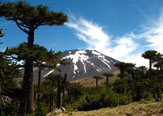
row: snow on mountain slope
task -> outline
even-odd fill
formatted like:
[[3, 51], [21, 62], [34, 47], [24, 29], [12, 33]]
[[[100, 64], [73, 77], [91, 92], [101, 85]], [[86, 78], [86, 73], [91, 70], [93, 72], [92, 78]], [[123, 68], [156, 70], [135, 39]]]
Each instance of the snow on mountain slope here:
[[[62, 75], [65, 75], [63, 74], [67, 73], [67, 79], [68, 81], [75, 80], [86, 77], [90, 77], [103, 74], [103, 73], [108, 72], [113, 72], [117, 70], [117, 69], [114, 65], [114, 63], [118, 62], [118, 61], [99, 52], [95, 50], [82, 50], [74, 49], [76, 50], [71, 50], [63, 52], [61, 56], [61, 59], [65, 59], [71, 64], [69, 64], [65, 66], [59, 66], [59, 67], [61, 70]], [[55, 73], [57, 72], [53, 69], [50, 70], [46, 68], [47, 69], [42, 69], [41, 76], [41, 80], [43, 80], [50, 74]], [[34, 82], [37, 83], [38, 79], [38, 68], [35, 67], [34, 70]], [[24, 73], [24, 69], [20, 69], [21, 72]]]
[[70, 53], [69, 51], [70, 55], [64, 57], [61, 59], [72, 59], [72, 61], [74, 68], [73, 72], [75, 75], [77, 70], [78, 71], [79, 70], [77, 64], [78, 60], [79, 61], [83, 64], [84, 68], [84, 73], [86, 73], [86, 66], [84, 62], [86, 62], [89, 58], [86, 54], [85, 56], [86, 52], [87, 51], [76, 51], [75, 54], [71, 54], [71, 51]]
[[66, 59], [70, 64], [66, 66], [63, 67], [63, 66], [60, 67], [62, 71], [62, 73], [67, 73], [68, 77], [68, 80], [75, 80], [84, 77], [89, 77], [97, 75], [100, 75], [105, 72], [112, 72], [118, 69], [113, 65], [118, 61], [101, 53], [95, 50], [82, 50], [74, 49], [76, 50], [72, 50], [63, 52], [61, 59]]

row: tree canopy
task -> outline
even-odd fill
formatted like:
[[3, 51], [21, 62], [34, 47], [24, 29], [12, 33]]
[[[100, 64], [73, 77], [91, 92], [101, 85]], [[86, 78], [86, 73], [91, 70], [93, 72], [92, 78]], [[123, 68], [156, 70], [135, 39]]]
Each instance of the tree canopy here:
[[56, 25], [62, 25], [67, 21], [67, 17], [64, 13], [60, 12], [58, 12], [50, 11], [48, 7], [43, 5], [32, 6], [24, 1], [19, 1], [17, 2], [13, 2], [15, 3], [9, 2], [2, 2], [0, 5], [0, 14], [1, 18], [3, 15], [6, 19], [7, 20], [11, 20], [15, 22], [16, 22], [17, 26], [24, 32], [28, 34], [30, 31], [30, 29], [34, 30], [38, 28], [39, 26], [44, 25], [51, 25], [49, 26]]

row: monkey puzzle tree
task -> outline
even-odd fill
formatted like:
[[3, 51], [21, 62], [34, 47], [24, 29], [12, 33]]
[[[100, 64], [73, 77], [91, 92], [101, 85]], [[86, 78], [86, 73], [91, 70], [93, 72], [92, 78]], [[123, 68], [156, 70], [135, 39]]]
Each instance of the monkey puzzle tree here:
[[[28, 57], [30, 54], [33, 58], [34, 64], [35, 65], [33, 66], [38, 68], [38, 79], [37, 92], [38, 96], [37, 97], [38, 99], [37, 99], [39, 103], [39, 94], [40, 89], [41, 75], [42, 69], [46, 67], [46, 66], [45, 62], [47, 61], [47, 57], [48, 51], [45, 47], [41, 46], [37, 45], [39, 44], [34, 44], [33, 47], [34, 51], [29, 50], [27, 46], [27, 43], [24, 42], [15, 47], [11, 48], [10, 47], [11, 55], [12, 53], [14, 59], [17, 61], [22, 61], [24, 62]], [[22, 67], [24, 67], [23, 62], [22, 65], [21, 63]]]
[[83, 94], [84, 88], [80, 83], [73, 83], [67, 82], [66, 84], [66, 88], [67, 96], [65, 100], [66, 103], [71, 104], [75, 102], [80, 99], [80, 98], [84, 93]]
[[142, 55], [143, 58], [148, 59], [149, 59], [149, 77], [151, 80], [151, 76], [152, 64], [155, 59], [156, 59], [157, 55], [157, 51], [153, 50], [147, 50], [149, 51], [145, 51]]
[[[53, 26], [54, 25], [62, 25], [67, 21], [67, 17], [64, 13], [60, 12], [57, 13], [53, 11], [50, 11], [48, 7], [43, 5], [32, 6], [24, 1], [19, 1], [17, 2], [12, 3], [10, 2], [6, 2], [8, 3], [2, 2], [0, 5], [0, 16], [6, 18], [6, 20], [10, 20], [15, 22], [19, 29], [26, 33], [28, 35], [28, 39], [27, 46], [29, 47], [27, 48], [32, 50], [34, 43], [34, 33], [36, 29], [40, 26], [47, 25]], [[25, 73], [23, 83], [23, 98], [25, 102], [23, 103], [24, 107], [22, 110], [24, 110], [28, 113], [32, 113], [34, 110], [34, 100], [33, 81], [33, 57], [29, 56], [25, 61]]]
[[135, 66], [135, 64], [131, 63], [125, 63], [125, 69], [127, 72], [130, 78], [130, 76]]
[[[17, 89], [17, 85], [15, 80], [13, 79], [21, 76], [19, 70], [19, 65], [18, 65], [15, 63], [13, 63], [9, 52], [9, 49], [8, 48], [3, 52], [0, 51], [0, 115], [4, 115], [2, 114], [5, 113], [5, 116], [12, 115], [13, 111], [12, 113], [10, 112], [12, 109], [11, 105], [13, 105], [13, 104], [16, 100], [15, 101], [16, 96], [13, 96], [16, 94], [14, 93]], [[7, 110], [10, 109], [10, 111]], [[2, 38], [2, 33], [1, 36]]]
[[162, 55], [158, 55], [158, 56], [155, 62], [154, 67], [156, 67], [157, 68], [158, 80], [160, 80], [160, 76], [162, 72], [163, 64], [163, 59]]
[[115, 75], [112, 73], [104, 73], [103, 76], [106, 76], [106, 87], [110, 86], [109, 85], [109, 77], [111, 77]]
[[[24, 42], [24, 43], [19, 44], [17, 47], [11, 48], [11, 53], [14, 54], [16, 60], [18, 61], [25, 60], [28, 55], [32, 55], [33, 56], [34, 66], [38, 68], [38, 77], [37, 94], [37, 102], [38, 108], [40, 105], [40, 97], [41, 93], [40, 89], [41, 79], [41, 73], [43, 69], [48, 68], [51, 70], [59, 70], [58, 65], [58, 64], [62, 65], [66, 65], [67, 63], [64, 59], [60, 59], [61, 52], [59, 52], [55, 53], [55, 52], [51, 50], [49, 51], [45, 48], [36, 44], [34, 44], [33, 49], [36, 50], [31, 52], [27, 47], [27, 43]], [[58, 74], [50, 74], [49, 76], [48, 74], [48, 79], [51, 79], [52, 83], [52, 87], [54, 87], [54, 80], [58, 78]], [[50, 111], [52, 110], [53, 100], [54, 95], [51, 92], [50, 97]], [[62, 84], [63, 87], [66, 84]], [[66, 79], [65, 79], [62, 81], [66, 81]]]
[[37, 96], [38, 94], [37, 98], [38, 104], [39, 106], [40, 95], [40, 91], [41, 77], [42, 70], [46, 67], [46, 62], [48, 59], [47, 58], [48, 50], [42, 46], [37, 45], [35, 44], [34, 48], [35, 46], [35, 52], [34, 56], [35, 60], [34, 58], [35, 63], [34, 61], [34, 67], [37, 67], [38, 69], [38, 80], [37, 91]]
[[98, 87], [98, 82], [100, 79], [104, 79], [103, 78], [102, 76], [93, 76], [93, 77], [96, 81], [96, 87]]
[[46, 80], [50, 80], [49, 81], [48, 87], [49, 85], [49, 91], [48, 89], [49, 93], [49, 96], [48, 94], [49, 98], [49, 110], [52, 111], [53, 104], [54, 100], [54, 95], [57, 96], [54, 94], [57, 94], [57, 91], [54, 90], [57, 88], [57, 83], [58, 79], [60, 76], [60, 74], [51, 74], [47, 76], [46, 79]]
[[123, 79], [125, 75], [125, 71], [128, 71], [126, 70], [135, 66], [135, 64], [122, 62], [118, 62], [114, 64], [117, 68], [118, 66], [120, 70], [120, 78]]
[[139, 67], [141, 70], [141, 77], [143, 81], [144, 78], [144, 72], [145, 66], [141, 66]]
[[61, 51], [60, 53], [60, 51], [56, 53], [52, 50], [48, 51], [47, 57], [47, 60], [46, 64], [50, 71], [51, 70], [55, 69], [58, 70], [60, 73], [60, 69], [58, 67], [61, 65], [66, 66], [64, 65], [70, 64], [65, 60], [67, 59], [60, 59], [60, 57], [62, 53]]
[[113, 64], [120, 69], [120, 78], [123, 79], [124, 77], [124, 69], [125, 71], [124, 66], [125, 63], [123, 62], [116, 62], [118, 63]]

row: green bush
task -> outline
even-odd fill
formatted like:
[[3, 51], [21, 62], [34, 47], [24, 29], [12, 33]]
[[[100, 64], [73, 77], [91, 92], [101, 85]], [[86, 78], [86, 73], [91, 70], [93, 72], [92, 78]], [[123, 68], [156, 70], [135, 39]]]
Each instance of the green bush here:
[[46, 115], [48, 112], [48, 107], [44, 106], [46, 105], [42, 103], [42, 104], [37, 105], [37, 107], [35, 111], [35, 115], [33, 116], [46, 116]]
[[122, 79], [115, 81], [115, 83], [113, 85], [113, 90], [119, 94], [124, 94], [131, 97], [132, 95], [132, 100], [135, 101], [140, 101], [142, 99], [148, 99], [150, 96], [150, 90], [151, 86], [150, 88], [151, 85], [148, 80], [136, 80], [128, 78], [124, 79]]
[[74, 109], [81, 110], [92, 110], [101, 108], [106, 107], [115, 107], [119, 105], [122, 105], [130, 103], [132, 101], [132, 97], [130, 96], [123, 95], [115, 93], [116, 92], [109, 90], [111, 91], [108, 91], [104, 88], [102, 88], [98, 90], [92, 94], [86, 94], [81, 97], [75, 104], [72, 105], [74, 105]]

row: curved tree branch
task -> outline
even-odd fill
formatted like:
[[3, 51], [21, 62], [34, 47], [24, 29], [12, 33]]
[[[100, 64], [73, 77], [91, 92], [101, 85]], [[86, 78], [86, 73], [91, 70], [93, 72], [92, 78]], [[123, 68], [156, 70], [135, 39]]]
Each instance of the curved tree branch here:
[[25, 29], [23, 29], [20, 25], [16, 19], [15, 21], [16, 23], [19, 28], [24, 32], [28, 34], [29, 32]]

